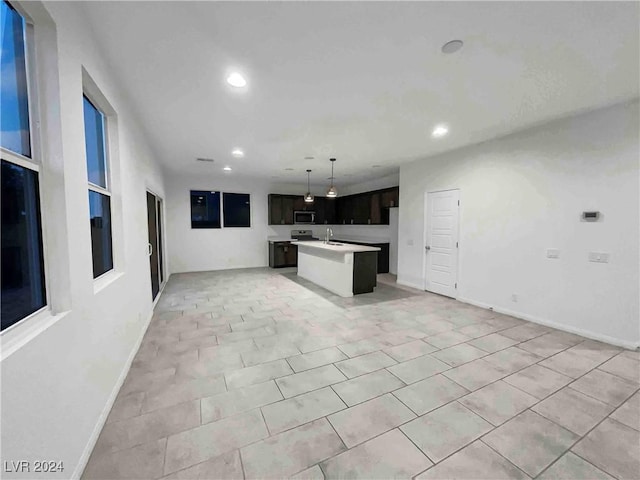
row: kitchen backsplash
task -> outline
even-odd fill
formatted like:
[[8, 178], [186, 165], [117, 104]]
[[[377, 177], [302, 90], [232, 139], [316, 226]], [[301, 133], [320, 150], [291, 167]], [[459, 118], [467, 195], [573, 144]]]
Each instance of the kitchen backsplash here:
[[347, 236], [363, 237], [375, 239], [389, 240], [390, 234], [390, 227], [386, 225], [379, 226], [359, 225], [270, 225], [268, 228], [269, 232], [269, 236], [276, 236], [289, 237], [291, 230], [312, 230], [314, 237], [323, 238], [327, 227], [331, 227], [335, 238], [339, 238], [340, 235]]

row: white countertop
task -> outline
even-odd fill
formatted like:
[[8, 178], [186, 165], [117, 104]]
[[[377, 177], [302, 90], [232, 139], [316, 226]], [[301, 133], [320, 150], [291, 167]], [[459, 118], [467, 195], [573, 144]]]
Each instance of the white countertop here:
[[266, 239], [270, 242], [278, 242], [291, 241], [293, 240], [289, 237], [281, 236], [270, 236]]
[[345, 235], [335, 235], [334, 240], [339, 242], [340, 240], [349, 241], [360, 242], [358, 243], [374, 244], [391, 243], [388, 239], [377, 238], [357, 236]]
[[369, 252], [378, 251], [382, 250], [378, 247], [372, 247], [360, 245], [348, 244], [338, 245], [326, 244], [322, 241], [295, 241], [294, 243], [299, 246], [315, 248], [323, 251], [327, 251], [339, 253]]

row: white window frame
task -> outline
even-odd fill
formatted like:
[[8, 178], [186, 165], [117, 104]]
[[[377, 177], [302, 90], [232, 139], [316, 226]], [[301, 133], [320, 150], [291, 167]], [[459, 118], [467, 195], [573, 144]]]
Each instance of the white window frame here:
[[[93, 277], [94, 282], [101, 283], [107, 275], [113, 274], [116, 270], [116, 266], [114, 248], [113, 213], [113, 202], [111, 188], [111, 178], [110, 157], [108, 137], [109, 133], [109, 125], [108, 116], [87, 90], [83, 88], [83, 102], [85, 96], [91, 104], [102, 116], [102, 125], [103, 129], [102, 142], [102, 146], [104, 154], [105, 187], [93, 183], [88, 180], [88, 171], [87, 178], [88, 190], [110, 197], [110, 204], [111, 248], [112, 267], [97, 277]], [[85, 149], [85, 164], [86, 162], [86, 151]], [[84, 127], [84, 115], [83, 117], [83, 128]], [[92, 252], [92, 260], [93, 258], [93, 250]]]
[[[254, 228], [253, 215], [253, 210], [252, 206], [253, 204], [252, 197], [253, 195], [249, 192], [227, 191], [221, 191], [220, 199], [221, 207], [220, 213], [221, 217], [221, 229], [231, 229], [250, 230]], [[225, 226], [224, 219], [224, 193], [233, 194], [248, 195], [250, 204], [250, 216], [249, 220], [250, 224], [248, 227]]]
[[36, 71], [35, 40], [34, 24], [32, 19], [17, 2], [6, 2], [21, 15], [24, 21], [24, 31], [23, 38], [25, 50], [25, 62], [29, 126], [29, 137], [31, 158], [0, 146], [2, 160], [36, 172], [38, 176], [38, 188], [41, 238], [42, 242], [43, 270], [45, 289], [45, 305], [39, 309], [24, 317], [9, 327], [0, 332], [0, 337], [2, 341], [2, 352], [1, 359], [4, 359], [35, 334], [47, 328], [56, 320], [52, 313], [51, 307], [48, 254], [47, 247], [47, 233], [43, 217], [42, 172], [40, 126], [40, 106], [36, 88], [34, 87], [37, 83], [34, 77]]
[[189, 220], [191, 225], [191, 214], [192, 216], [191, 198], [192, 192], [203, 191], [212, 193], [219, 192], [219, 203], [218, 201], [220, 220], [220, 226], [216, 228], [217, 227], [203, 228], [194, 228], [191, 226], [191, 230], [201, 230], [205, 231], [212, 230], [216, 231], [219, 230], [224, 230], [224, 226], [223, 197], [223, 190], [199, 189], [189, 189], [189, 213], [190, 217]]

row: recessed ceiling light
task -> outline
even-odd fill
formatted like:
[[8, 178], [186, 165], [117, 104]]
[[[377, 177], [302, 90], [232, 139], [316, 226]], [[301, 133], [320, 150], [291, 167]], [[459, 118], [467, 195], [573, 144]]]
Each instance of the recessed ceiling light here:
[[446, 43], [442, 46], [441, 51], [446, 54], [451, 54], [456, 52], [460, 50], [464, 44], [463, 41], [459, 40], [453, 40]]
[[443, 137], [447, 134], [449, 130], [447, 126], [445, 125], [438, 125], [433, 129], [432, 133], [432, 137], [437, 138]]
[[227, 78], [227, 83], [234, 87], [239, 88], [246, 87], [247, 83], [246, 79], [240, 74], [236, 72], [232, 72]]
[[305, 156], [304, 159], [307, 160], [312, 160], [315, 158], [312, 156]]
[[244, 152], [240, 149], [236, 148], [231, 152], [233, 156], [239, 158], [244, 156]]
[[295, 169], [291, 168], [285, 168], [285, 171], [292, 171]]
[[226, 166], [222, 169], [225, 171], [231, 171], [232, 169], [231, 167], [227, 166]]

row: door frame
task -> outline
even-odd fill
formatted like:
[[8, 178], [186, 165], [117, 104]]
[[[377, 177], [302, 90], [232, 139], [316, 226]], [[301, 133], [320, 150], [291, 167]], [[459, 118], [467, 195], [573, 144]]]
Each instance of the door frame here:
[[[424, 201], [423, 205], [424, 209], [424, 214], [422, 250], [422, 256], [423, 260], [422, 265], [422, 273], [423, 281], [422, 290], [427, 291], [430, 293], [436, 293], [427, 290], [427, 253], [426, 249], [428, 237], [428, 221], [429, 211], [428, 196], [429, 194], [446, 192], [451, 191], [458, 191], [459, 207], [462, 202], [462, 189], [455, 187], [450, 188], [442, 188], [435, 190], [429, 190], [424, 192]], [[458, 245], [456, 249], [456, 255], [457, 259], [456, 264], [456, 283], [461, 284], [460, 269], [460, 249]], [[460, 208], [458, 208], [457, 230], [458, 234], [458, 241], [459, 243], [460, 231]], [[459, 288], [455, 288], [455, 297], [447, 297], [450, 298], [457, 299]]]
[[[149, 193], [156, 198], [156, 230], [162, 238], [161, 245], [162, 243], [161, 254], [159, 257], [159, 261], [158, 265], [159, 273], [161, 268], [163, 273], [161, 280], [159, 274], [159, 284], [158, 293], [155, 298], [151, 298], [154, 306], [159, 299], [162, 293], [168, 277], [166, 266], [166, 239], [165, 232], [166, 222], [165, 201], [163, 197], [155, 192], [152, 188], [146, 186], [145, 193], [145, 213], [147, 210], [146, 193]], [[160, 209], [162, 216], [161, 228], [158, 230], [157, 201], [160, 200], [161, 205]], [[149, 232], [147, 232], [147, 246], [148, 242]], [[151, 276], [151, 271], [148, 272]]]

